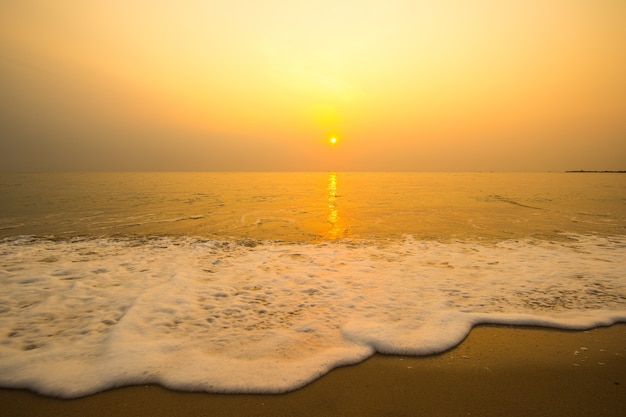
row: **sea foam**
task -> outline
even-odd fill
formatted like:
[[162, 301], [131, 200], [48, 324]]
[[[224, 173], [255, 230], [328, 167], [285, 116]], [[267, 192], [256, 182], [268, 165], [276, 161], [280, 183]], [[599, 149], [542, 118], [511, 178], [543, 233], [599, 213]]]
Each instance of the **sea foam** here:
[[626, 321], [626, 237], [573, 236], [561, 242], [510, 240], [497, 243], [417, 241], [409, 237], [400, 242], [362, 241], [312, 244], [301, 243], [217, 241], [189, 238], [101, 238], [53, 240], [23, 236], [0, 241], [0, 386], [31, 389], [44, 394], [71, 398], [122, 385], [154, 383], [177, 389], [215, 392], [278, 393], [299, 388], [335, 367], [361, 361], [375, 353], [425, 355], [444, 351], [461, 342], [475, 324], [490, 323], [582, 329]]

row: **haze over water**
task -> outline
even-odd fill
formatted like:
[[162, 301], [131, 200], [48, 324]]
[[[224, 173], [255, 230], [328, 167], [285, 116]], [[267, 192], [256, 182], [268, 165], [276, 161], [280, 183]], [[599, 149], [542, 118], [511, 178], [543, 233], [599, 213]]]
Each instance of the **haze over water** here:
[[[0, 170], [21, 171], [452, 171], [510, 171], [621, 170], [626, 168], [626, 46], [626, 3], [618, 0], [439, 1], [371, 0], [262, 1], [227, 0], [139, 1], [111, 0], [104, 3], [72, 0], [42, 1], [2, 1], [0, 13]], [[332, 151], [326, 144], [330, 136], [339, 141]]]
[[3, 174], [0, 178], [0, 286], [0, 386], [29, 388], [47, 394], [74, 397], [124, 384], [158, 383], [177, 389], [219, 392], [282, 392], [300, 387], [337, 366], [358, 362], [377, 352], [420, 355], [436, 353], [458, 344], [477, 323], [525, 324], [580, 329], [626, 320], [626, 203], [626, 177], [620, 174], [376, 173], [329, 173], [133, 173]]

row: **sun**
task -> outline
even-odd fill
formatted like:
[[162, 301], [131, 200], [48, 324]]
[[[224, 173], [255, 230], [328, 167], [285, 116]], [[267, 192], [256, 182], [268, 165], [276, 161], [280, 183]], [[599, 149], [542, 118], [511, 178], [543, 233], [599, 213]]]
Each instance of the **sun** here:
[[331, 137], [329, 140], [330, 144], [333, 145], [337, 143], [337, 141], [336, 137]]

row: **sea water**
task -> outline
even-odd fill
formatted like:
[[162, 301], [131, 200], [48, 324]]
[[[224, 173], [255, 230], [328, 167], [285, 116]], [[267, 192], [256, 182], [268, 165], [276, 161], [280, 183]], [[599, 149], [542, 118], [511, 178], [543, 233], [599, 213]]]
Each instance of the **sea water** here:
[[216, 392], [279, 393], [299, 388], [335, 367], [360, 362], [375, 353], [426, 355], [444, 351], [461, 342], [475, 324], [490, 323], [583, 329], [626, 321], [626, 176], [614, 174], [547, 173], [543, 174], [309, 173], [74, 173], [70, 174], [1, 174], [0, 182], [0, 386], [31, 389], [47, 395], [75, 397], [122, 385], [156, 383], [177, 389]]

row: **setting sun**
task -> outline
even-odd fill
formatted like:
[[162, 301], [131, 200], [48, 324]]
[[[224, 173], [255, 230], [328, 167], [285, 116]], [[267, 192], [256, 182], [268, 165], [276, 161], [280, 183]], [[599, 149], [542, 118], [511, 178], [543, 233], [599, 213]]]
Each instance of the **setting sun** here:
[[333, 145], [337, 143], [337, 139], [335, 137], [331, 137], [329, 140], [329, 142]]

